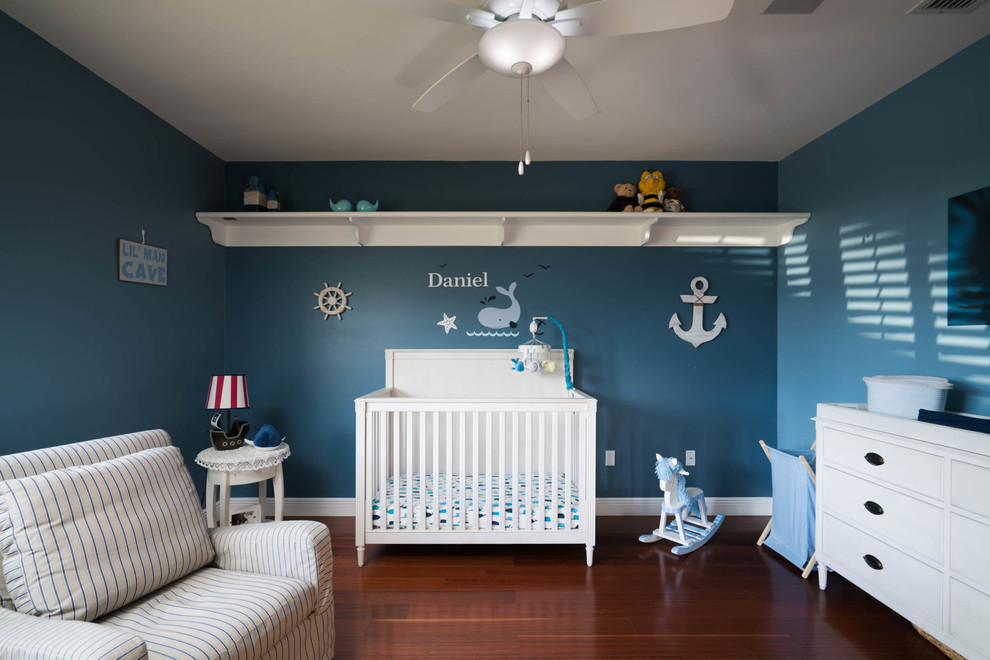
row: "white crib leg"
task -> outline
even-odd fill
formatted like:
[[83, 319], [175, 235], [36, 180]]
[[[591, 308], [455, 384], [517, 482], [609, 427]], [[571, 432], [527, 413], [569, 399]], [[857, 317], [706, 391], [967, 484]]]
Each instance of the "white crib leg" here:
[[359, 567], [363, 567], [364, 563], [365, 546], [359, 545], [357, 548], [357, 563]]
[[587, 566], [591, 567], [593, 564], [593, 556], [594, 546], [589, 544], [586, 547], [586, 558]]

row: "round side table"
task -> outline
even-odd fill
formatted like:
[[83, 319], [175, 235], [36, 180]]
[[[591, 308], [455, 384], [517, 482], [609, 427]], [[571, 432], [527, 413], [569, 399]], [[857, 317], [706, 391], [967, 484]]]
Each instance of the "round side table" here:
[[[259, 503], [263, 520], [267, 493], [267, 480], [272, 479], [275, 500], [274, 519], [279, 522], [283, 519], [284, 487], [282, 463], [290, 454], [289, 444], [283, 442], [275, 448], [261, 449], [247, 444], [237, 449], [220, 451], [211, 447], [203, 450], [197, 455], [195, 462], [208, 470], [206, 486], [206, 506], [208, 527], [230, 525], [230, 486], [258, 482]], [[220, 488], [219, 505], [219, 522], [216, 515], [216, 488]]]

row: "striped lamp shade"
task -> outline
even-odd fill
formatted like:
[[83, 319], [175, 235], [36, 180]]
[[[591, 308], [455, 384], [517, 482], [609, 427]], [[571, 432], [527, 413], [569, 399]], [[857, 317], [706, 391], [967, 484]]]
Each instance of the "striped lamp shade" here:
[[245, 374], [235, 374], [233, 375], [213, 375], [211, 379], [208, 397], [205, 408], [208, 410], [249, 408], [249, 401]]

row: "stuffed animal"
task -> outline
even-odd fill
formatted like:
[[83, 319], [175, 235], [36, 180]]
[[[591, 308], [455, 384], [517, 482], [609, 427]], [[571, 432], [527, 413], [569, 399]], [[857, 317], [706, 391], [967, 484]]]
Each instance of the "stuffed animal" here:
[[669, 212], [682, 212], [686, 210], [682, 201], [682, 189], [675, 187], [666, 188], [663, 201], [663, 210]]
[[664, 194], [665, 182], [661, 172], [658, 170], [647, 170], [642, 173], [638, 186], [639, 196], [639, 205], [646, 211], [663, 211], [662, 202]]
[[615, 185], [613, 189], [617, 196], [608, 208], [607, 212], [620, 212], [643, 211], [642, 207], [638, 205], [637, 194], [637, 189], [635, 185], [631, 183], [620, 183]]

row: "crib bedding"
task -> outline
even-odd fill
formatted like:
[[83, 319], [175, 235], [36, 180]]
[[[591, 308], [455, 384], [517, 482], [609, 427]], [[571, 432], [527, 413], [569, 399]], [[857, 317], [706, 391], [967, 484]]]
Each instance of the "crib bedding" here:
[[[447, 503], [448, 491], [448, 475], [425, 475], [425, 484], [421, 475], [412, 475], [412, 512], [413, 528], [421, 529], [425, 518], [425, 529], [437, 529], [437, 520], [441, 529], [449, 529], [448, 520], [453, 519], [453, 529], [533, 530], [579, 529], [579, 494], [575, 484], [566, 482], [563, 475], [544, 475], [543, 506], [540, 506], [540, 475], [530, 477], [506, 475], [501, 481], [496, 474], [491, 480], [485, 475], [478, 475], [476, 489], [474, 475], [468, 475], [461, 479], [457, 474], [449, 476], [451, 501]], [[404, 474], [387, 480], [384, 504], [380, 492], [376, 494], [372, 509], [372, 529], [382, 529], [383, 519], [386, 529], [407, 528], [409, 524], [409, 475]], [[542, 514], [543, 524], [539, 525]]]

